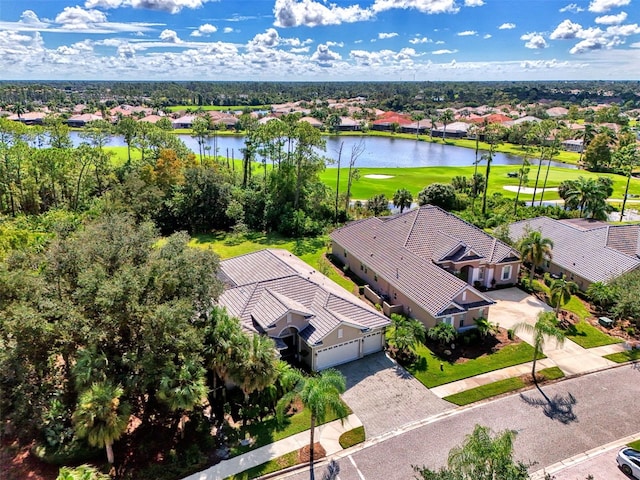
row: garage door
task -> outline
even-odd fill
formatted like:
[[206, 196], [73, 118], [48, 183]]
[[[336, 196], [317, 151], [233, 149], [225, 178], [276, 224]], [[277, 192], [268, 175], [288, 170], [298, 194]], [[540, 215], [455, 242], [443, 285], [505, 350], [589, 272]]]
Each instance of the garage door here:
[[355, 360], [359, 358], [359, 344], [360, 340], [356, 339], [351, 341], [322, 349], [317, 351], [316, 370], [320, 370], [351, 361]]
[[381, 330], [376, 332], [370, 333], [364, 336], [363, 355], [367, 355], [382, 350], [382, 334]]

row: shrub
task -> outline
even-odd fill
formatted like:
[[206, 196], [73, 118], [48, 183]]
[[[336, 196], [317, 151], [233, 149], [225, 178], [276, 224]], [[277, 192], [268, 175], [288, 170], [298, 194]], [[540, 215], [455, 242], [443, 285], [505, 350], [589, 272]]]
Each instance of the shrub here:
[[507, 335], [509, 340], [514, 340], [515, 334], [515, 333], [514, 329], [508, 329], [507, 331]]
[[442, 322], [431, 328], [427, 332], [427, 336], [443, 345], [451, 343], [457, 338], [457, 332], [453, 326], [447, 323]]

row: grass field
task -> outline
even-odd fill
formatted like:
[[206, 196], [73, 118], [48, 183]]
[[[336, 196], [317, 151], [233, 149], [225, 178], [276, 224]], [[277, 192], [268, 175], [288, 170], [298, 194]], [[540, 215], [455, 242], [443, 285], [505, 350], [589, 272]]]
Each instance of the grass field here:
[[617, 353], [606, 355], [603, 357], [608, 359], [617, 363], [624, 363], [629, 361], [633, 361], [640, 360], [640, 349], [632, 349], [634, 350], [629, 350]]
[[[418, 192], [428, 185], [435, 182], [444, 183], [449, 183], [454, 176], [465, 176], [470, 179], [474, 172], [474, 166], [455, 167], [451, 166], [441, 166], [437, 167], [387, 168], [359, 168], [360, 179], [352, 183], [352, 199], [366, 199], [383, 192], [390, 200], [397, 189], [406, 188], [412, 193], [415, 200]], [[623, 198], [626, 184], [626, 177], [613, 174], [594, 173], [583, 170], [579, 170], [557, 167], [551, 167], [547, 184], [548, 188], [557, 186], [564, 180], [576, 179], [580, 176], [597, 178], [599, 176], [606, 176], [612, 178], [614, 183], [614, 192], [612, 198]], [[501, 193], [507, 198], [515, 198], [516, 192], [505, 190], [504, 186], [517, 186], [517, 179], [508, 177], [507, 173], [517, 170], [517, 166], [492, 166], [489, 182], [488, 194]], [[323, 182], [335, 191], [337, 175], [337, 169], [327, 169], [320, 174]], [[346, 191], [348, 169], [341, 169], [340, 176], [340, 188], [342, 192]], [[640, 192], [640, 178], [631, 180], [630, 192]], [[558, 193], [554, 191], [545, 191], [544, 200], [552, 200], [559, 199]], [[391, 176], [393, 178], [383, 179], [366, 178], [371, 174]], [[521, 193], [520, 198], [524, 201], [532, 199], [532, 195]], [[533, 186], [535, 175], [535, 170], [530, 178], [529, 186]], [[478, 172], [484, 174], [484, 167], [480, 165]], [[540, 194], [536, 193], [536, 198], [540, 199]], [[545, 172], [541, 172], [541, 180]]]

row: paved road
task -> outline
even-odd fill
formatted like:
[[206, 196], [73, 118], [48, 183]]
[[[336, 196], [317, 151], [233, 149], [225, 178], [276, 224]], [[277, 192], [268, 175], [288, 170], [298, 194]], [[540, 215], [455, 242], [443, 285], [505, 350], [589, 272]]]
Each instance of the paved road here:
[[[414, 428], [408, 428], [406, 432], [398, 435], [369, 440], [370, 445], [357, 451], [339, 461], [341, 467], [340, 480], [408, 480], [413, 478], [412, 463], [436, 468], [445, 464], [448, 451], [454, 446], [459, 445], [476, 424], [489, 426], [495, 431], [510, 429], [518, 431], [515, 447], [516, 458], [525, 461], [536, 461], [533, 471], [626, 436], [640, 432], [640, 417], [637, 413], [637, 403], [640, 396], [640, 369], [627, 365], [622, 367], [603, 371], [575, 378], [544, 387], [544, 396], [536, 389], [478, 405]], [[306, 471], [288, 477], [301, 480], [309, 477]]]

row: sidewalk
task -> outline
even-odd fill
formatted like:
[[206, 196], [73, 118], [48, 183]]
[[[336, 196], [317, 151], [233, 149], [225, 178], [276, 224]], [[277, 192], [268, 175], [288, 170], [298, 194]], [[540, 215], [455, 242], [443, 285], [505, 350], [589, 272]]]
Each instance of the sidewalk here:
[[[239, 473], [301, 448], [309, 444], [311, 431], [307, 430], [273, 443], [221, 462], [201, 472], [196, 473], [184, 478], [183, 480], [220, 480]], [[345, 432], [363, 425], [355, 415], [351, 415], [343, 419], [343, 423], [338, 420], [316, 427], [315, 437], [325, 449], [327, 457], [343, 449], [339, 443], [339, 437]]]

